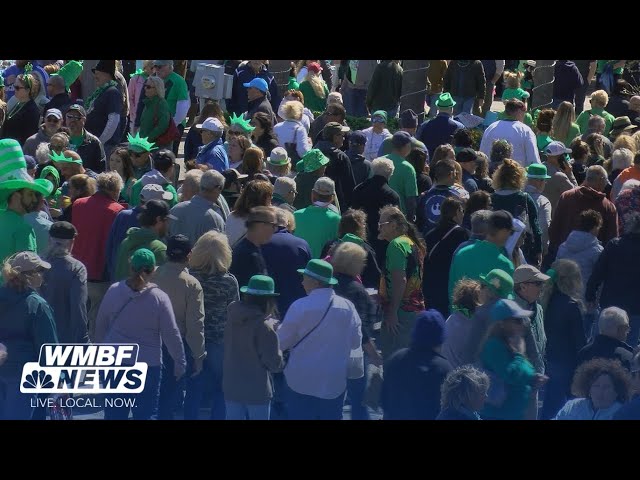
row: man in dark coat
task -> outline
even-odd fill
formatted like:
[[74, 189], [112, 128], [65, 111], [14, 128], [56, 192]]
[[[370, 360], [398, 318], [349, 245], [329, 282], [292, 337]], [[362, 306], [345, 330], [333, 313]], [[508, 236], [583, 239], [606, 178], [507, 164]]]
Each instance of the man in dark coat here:
[[248, 63], [238, 67], [233, 74], [233, 82], [232, 97], [227, 102], [227, 109], [230, 113], [234, 113], [240, 115], [248, 110], [247, 86], [244, 84], [248, 84], [256, 78], [261, 78], [267, 83], [270, 96], [270, 102], [272, 109], [277, 111], [280, 101], [277, 84], [272, 73], [268, 71], [267, 67], [264, 60], [249, 60]]
[[595, 337], [593, 341], [581, 349], [578, 354], [578, 366], [586, 362], [595, 358], [602, 358], [615, 360], [619, 360], [625, 368], [630, 369], [631, 365], [630, 363], [633, 356], [633, 348], [625, 342], [630, 329], [629, 318], [626, 312], [620, 308], [616, 307], [608, 307], [601, 312], [598, 322], [599, 334]]
[[331, 122], [326, 124], [323, 130], [323, 140], [319, 141], [317, 147], [330, 161], [326, 169], [325, 175], [335, 181], [336, 192], [341, 210], [345, 211], [350, 207], [351, 203], [352, 194], [355, 187], [355, 182], [351, 164], [349, 158], [340, 148], [344, 142], [345, 135], [350, 129], [335, 122]]

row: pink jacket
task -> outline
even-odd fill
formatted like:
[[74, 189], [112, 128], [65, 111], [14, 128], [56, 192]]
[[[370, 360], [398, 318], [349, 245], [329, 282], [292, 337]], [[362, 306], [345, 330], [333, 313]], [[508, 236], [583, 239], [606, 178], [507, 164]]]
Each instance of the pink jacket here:
[[141, 92], [145, 81], [144, 77], [141, 75], [134, 75], [129, 81], [128, 85], [128, 89], [130, 109], [129, 115], [132, 125], [136, 119], [136, 114], [137, 106], [141, 96]]

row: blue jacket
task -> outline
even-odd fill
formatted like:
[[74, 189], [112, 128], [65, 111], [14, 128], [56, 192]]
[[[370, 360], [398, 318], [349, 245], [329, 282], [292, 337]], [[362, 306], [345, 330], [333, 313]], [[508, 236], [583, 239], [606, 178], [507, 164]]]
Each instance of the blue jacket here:
[[15, 380], [21, 377], [23, 367], [26, 362], [37, 362], [41, 345], [45, 343], [58, 343], [57, 333], [52, 310], [45, 300], [32, 289], [20, 293], [10, 288], [3, 286], [0, 290], [0, 342], [6, 346], [8, 354], [5, 364], [0, 365], [0, 379], [8, 379]]
[[296, 269], [303, 269], [312, 257], [311, 250], [307, 241], [292, 234], [284, 227], [279, 227], [278, 231], [274, 234], [269, 242], [261, 247], [263, 257], [267, 265], [267, 270], [275, 282], [276, 290], [280, 295], [277, 299], [280, 318], [283, 318], [291, 304], [295, 301], [307, 295], [302, 285], [300, 275]]
[[132, 227], [140, 227], [137, 217], [141, 210], [140, 206], [134, 207], [136, 208], [119, 211], [115, 218], [110, 231], [106, 246], [106, 262], [107, 276], [112, 282], [116, 281], [115, 275], [118, 250], [123, 240], [126, 238], [128, 229]]
[[562, 408], [552, 420], [612, 420], [622, 406], [622, 404], [616, 401], [609, 408], [605, 409], [594, 410], [591, 400], [586, 398], [576, 398], [578, 399], [569, 400]]
[[196, 164], [206, 164], [212, 169], [219, 171], [221, 173], [229, 168], [229, 163], [227, 153], [223, 145], [222, 137], [215, 142], [211, 142], [208, 144], [200, 147], [196, 159]]
[[452, 142], [453, 138], [453, 133], [460, 128], [464, 128], [463, 124], [455, 120], [448, 113], [439, 113], [435, 118], [421, 125], [416, 135], [417, 139], [423, 142], [426, 146], [429, 154], [429, 158], [433, 158], [434, 151], [438, 146]]
[[242, 85], [248, 83], [256, 77], [262, 78], [267, 82], [270, 95], [270, 101], [273, 111], [277, 112], [280, 102], [277, 85], [273, 74], [269, 72], [264, 65], [260, 72], [256, 75], [249, 64], [245, 64], [234, 71], [233, 79], [232, 96], [227, 102], [227, 109], [230, 113], [234, 113], [239, 116], [248, 110], [247, 88]]

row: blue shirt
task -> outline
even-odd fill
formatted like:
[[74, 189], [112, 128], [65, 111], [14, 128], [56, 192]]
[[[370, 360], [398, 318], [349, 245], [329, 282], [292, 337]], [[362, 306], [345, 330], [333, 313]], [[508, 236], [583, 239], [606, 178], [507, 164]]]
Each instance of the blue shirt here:
[[222, 139], [221, 138], [216, 141], [200, 147], [198, 155], [196, 157], [196, 164], [206, 164], [211, 169], [217, 170], [221, 173], [229, 168], [229, 163], [227, 153], [223, 145]]
[[472, 175], [465, 170], [463, 168], [462, 174], [462, 178], [464, 189], [471, 194], [472, 193], [478, 190], [478, 186], [476, 181]]
[[435, 150], [438, 146], [452, 142], [454, 132], [460, 128], [464, 128], [463, 124], [455, 120], [447, 113], [439, 113], [435, 118], [421, 125], [417, 133], [416, 138], [425, 144], [429, 153], [429, 158], [432, 158]]

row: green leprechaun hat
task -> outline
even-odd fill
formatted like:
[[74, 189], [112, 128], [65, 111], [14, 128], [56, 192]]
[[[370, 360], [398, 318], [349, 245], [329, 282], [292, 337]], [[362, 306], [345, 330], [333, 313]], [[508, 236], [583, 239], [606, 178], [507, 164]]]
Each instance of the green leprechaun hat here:
[[135, 136], [127, 135], [127, 139], [129, 144], [128, 147], [129, 150], [139, 153], [144, 152], [150, 152], [152, 149], [157, 148], [153, 142], [149, 142], [147, 137], [141, 137], [137, 132]]
[[68, 93], [71, 84], [81, 75], [83, 68], [83, 61], [70, 60], [61, 67], [57, 73], [51, 75], [57, 75], [63, 78], [65, 83], [65, 87]]
[[0, 208], [6, 208], [7, 201], [11, 193], [26, 188], [30, 189], [45, 196], [49, 196], [53, 189], [53, 185], [49, 180], [43, 179], [34, 180], [27, 171], [26, 161], [21, 147], [18, 141], [10, 138], [0, 140]]
[[230, 116], [230, 127], [236, 125], [241, 128], [245, 132], [251, 132], [256, 128], [250, 125], [250, 121], [244, 118], [243, 115], [237, 116], [233, 113]]

